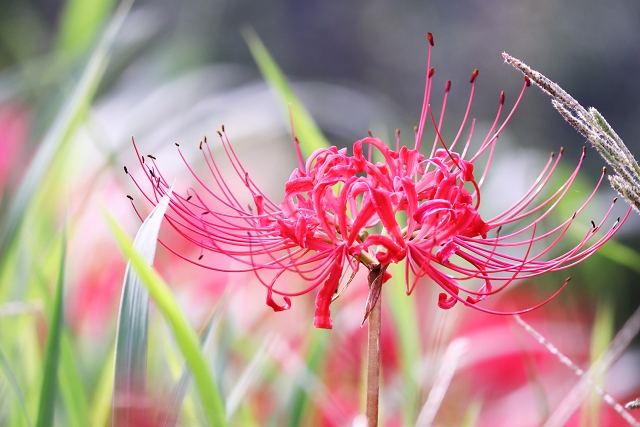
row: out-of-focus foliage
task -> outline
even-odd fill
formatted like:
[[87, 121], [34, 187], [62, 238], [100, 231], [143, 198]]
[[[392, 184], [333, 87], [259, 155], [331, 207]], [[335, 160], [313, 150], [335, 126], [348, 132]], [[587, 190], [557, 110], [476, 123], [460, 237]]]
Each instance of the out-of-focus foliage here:
[[[371, 130], [388, 140], [396, 126], [410, 136], [423, 92], [425, 32], [435, 33], [439, 58], [437, 75], [453, 78], [453, 90], [445, 124], [457, 123], [465, 107], [467, 75], [474, 66], [482, 70], [474, 114], [482, 128], [495, 109], [500, 88], [512, 97], [521, 81], [498, 54], [505, 49], [550, 75], [586, 103], [597, 106], [627, 141], [638, 141], [638, 87], [628, 70], [637, 69], [640, 53], [634, 39], [640, 4], [618, 0], [580, 4], [491, 1], [481, 2], [369, 2], [366, 7], [348, 2], [140, 1], [132, 6], [113, 1], [34, 1], [3, 4], [0, 15], [0, 425], [12, 427], [38, 425], [109, 426], [114, 387], [117, 310], [126, 262], [117, 245], [134, 254], [121, 230], [113, 238], [104, 211], [133, 235], [141, 224], [126, 195], [141, 197], [121, 167], [135, 168], [131, 139], [165, 166], [168, 181], [182, 186], [188, 178], [172, 144], [179, 141], [189, 159], [195, 158], [200, 139], [224, 124], [235, 148], [255, 180], [276, 200], [282, 195], [282, 184], [296, 163], [291, 140], [287, 101], [291, 106], [298, 135], [308, 151], [327, 142], [344, 147]], [[132, 397], [131, 425], [203, 425], [226, 422], [232, 425], [357, 425], [362, 422], [365, 332], [360, 326], [367, 292], [363, 277], [357, 277], [337, 302], [333, 332], [311, 330], [312, 297], [286, 312], [274, 313], [264, 304], [264, 291], [251, 273], [230, 274], [196, 269], [159, 246], [152, 271], [137, 263], [152, 294], [146, 347], [145, 394]], [[558, 412], [569, 411], [568, 425], [621, 425], [622, 419], [596, 394], [586, 394], [574, 408], [569, 402], [579, 378], [510, 318], [483, 315], [459, 307], [445, 312], [436, 308], [437, 293], [430, 282], [420, 283], [415, 294], [407, 298], [398, 282], [391, 281], [383, 294], [381, 415], [385, 426], [413, 425], [420, 416], [446, 426], [536, 425]], [[639, 303], [637, 218], [632, 217], [615, 240], [584, 264], [567, 272], [574, 280], [560, 298], [524, 318], [583, 370], [612, 351], [611, 344], [638, 333], [633, 324], [620, 328]], [[487, 206], [498, 208], [516, 197], [539, 169], [548, 151], [564, 144], [567, 158], [574, 160], [583, 142], [557, 118], [544, 97], [531, 91], [499, 145], [493, 177], [486, 184]], [[625, 344], [613, 363], [593, 379], [621, 403], [636, 398], [640, 392], [637, 346]], [[563, 275], [550, 275], [509, 292], [494, 304], [520, 308], [563, 281]], [[579, 201], [591, 187], [589, 173], [570, 196]], [[596, 156], [588, 155], [587, 171], [597, 173], [602, 165]], [[249, 27], [256, 31], [247, 44], [241, 29]], [[611, 194], [604, 192], [600, 206], [606, 206]], [[457, 129], [447, 125], [443, 138]], [[570, 199], [564, 213], [571, 215]]]

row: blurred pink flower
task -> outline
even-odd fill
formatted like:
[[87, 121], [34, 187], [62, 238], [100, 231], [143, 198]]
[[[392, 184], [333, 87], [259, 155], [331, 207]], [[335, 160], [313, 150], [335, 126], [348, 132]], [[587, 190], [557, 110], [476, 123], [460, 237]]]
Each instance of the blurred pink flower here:
[[[475, 121], [469, 118], [479, 71], [472, 72], [467, 108], [452, 140], [446, 143], [441, 133], [451, 82], [446, 81], [439, 117], [435, 117], [431, 104], [432, 87], [435, 69], [431, 67], [432, 35], [428, 34], [427, 70], [422, 109], [411, 147], [401, 144], [398, 130], [393, 148], [371, 135], [354, 143], [351, 154], [334, 146], [317, 150], [304, 160], [298, 140], [293, 138], [298, 164], [285, 185], [283, 202], [277, 203], [266, 196], [242, 165], [230, 143], [223, 125], [219, 134], [221, 145], [234, 172], [231, 177], [223, 174], [206, 139], [199, 144], [210, 178], [201, 177], [188, 162], [177, 144], [179, 154], [201, 190], [189, 189], [185, 193], [173, 192], [167, 220], [179, 235], [202, 249], [203, 253], [193, 263], [218, 271], [252, 271], [267, 290], [266, 303], [277, 312], [291, 307], [291, 298], [317, 290], [314, 326], [321, 328], [332, 328], [329, 305], [340, 293], [340, 283], [348, 284], [362, 264], [369, 268], [405, 261], [406, 293], [411, 294], [420, 278], [429, 277], [442, 288], [438, 303], [441, 308], [449, 308], [459, 302], [486, 312], [501, 313], [475, 304], [488, 296], [497, 293], [516, 280], [571, 267], [590, 255], [610, 238], [629, 213], [602, 232], [616, 200], [579, 242], [560, 255], [555, 255], [556, 248], [565, 246], [565, 237], [574, 220], [591, 201], [606, 173], [604, 169], [595, 187], [575, 212], [555, 227], [543, 232], [538, 229], [543, 220], [547, 220], [574, 183], [584, 158], [584, 150], [567, 181], [547, 195], [546, 190], [564, 152], [552, 155], [527, 192], [513, 205], [492, 219], [480, 215], [481, 188], [490, 167], [498, 138], [511, 119], [530, 83], [527, 77], [509, 112], [503, 118], [504, 92], [500, 94], [497, 112], [490, 128], [472, 151]], [[154, 156], [143, 157], [133, 143], [150, 190], [131, 177], [149, 203], [154, 204], [169, 191], [170, 185], [158, 167]], [[202, 263], [204, 252], [223, 254], [237, 262], [238, 266]], [[282, 279], [289, 274], [299, 274], [308, 284], [301, 289], [291, 289], [288, 280]], [[421, 152], [423, 138], [427, 129], [434, 135], [428, 156]], [[568, 278], [555, 293], [540, 303], [512, 313], [529, 311], [549, 301], [568, 283]], [[231, 180], [236, 180], [246, 192], [246, 201]], [[484, 168], [479, 174], [476, 169], [484, 158]], [[276, 302], [274, 295], [281, 296], [282, 302]]]
[[13, 104], [0, 106], [0, 194], [1, 196], [7, 186], [10, 175], [18, 169], [16, 165], [23, 146], [26, 142], [28, 131], [29, 121], [27, 112], [21, 106]]

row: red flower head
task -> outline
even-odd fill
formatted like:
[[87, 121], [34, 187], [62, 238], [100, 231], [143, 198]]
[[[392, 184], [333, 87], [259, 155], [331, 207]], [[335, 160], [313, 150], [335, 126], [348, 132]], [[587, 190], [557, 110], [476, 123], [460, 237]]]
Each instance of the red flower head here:
[[[489, 131], [481, 138], [474, 138], [475, 119], [469, 120], [478, 72], [474, 69], [470, 79], [470, 91], [466, 111], [453, 140], [446, 142], [440, 134], [452, 82], [446, 82], [440, 113], [437, 120], [430, 105], [435, 71], [431, 66], [432, 35], [428, 34], [427, 72], [422, 109], [412, 146], [401, 145], [399, 131], [393, 148], [371, 135], [354, 143], [351, 153], [335, 146], [317, 150], [305, 162], [296, 137], [294, 143], [299, 164], [286, 183], [283, 201], [277, 204], [262, 192], [241, 164], [228, 139], [223, 126], [219, 134], [222, 147], [238, 181], [250, 197], [249, 207], [242, 203], [237, 190], [223, 174], [206, 139], [199, 145], [212, 178], [206, 180], [198, 175], [186, 160], [178, 146], [179, 153], [202, 191], [190, 189], [183, 195], [173, 191], [167, 220], [179, 234], [204, 250], [226, 255], [244, 266], [236, 269], [204, 265], [201, 255], [191, 262], [216, 270], [229, 271], [253, 271], [267, 291], [266, 303], [276, 311], [288, 309], [294, 297], [316, 290], [315, 327], [332, 328], [329, 307], [341, 283], [347, 284], [361, 265], [385, 269], [391, 263], [405, 262], [406, 292], [410, 294], [420, 278], [429, 277], [441, 287], [439, 306], [448, 309], [459, 302], [486, 312], [498, 313], [475, 304], [488, 296], [497, 293], [515, 280], [571, 267], [590, 255], [607, 241], [629, 215], [629, 211], [606, 231], [601, 231], [612, 210], [613, 204], [574, 247], [562, 254], [556, 252], [572, 223], [592, 199], [605, 174], [604, 170], [593, 191], [571, 216], [555, 227], [543, 232], [537, 230], [542, 221], [548, 218], [572, 186], [584, 159], [584, 149], [575, 169], [564, 184], [546, 197], [546, 188], [564, 152], [552, 155], [529, 190], [512, 206], [493, 218], [484, 218], [480, 212], [482, 184], [490, 167], [498, 137], [510, 120], [530, 83], [527, 77], [515, 102], [503, 119], [504, 91], [500, 95], [498, 109]], [[169, 191], [169, 185], [151, 155], [146, 163], [136, 147], [136, 154], [152, 190], [145, 192], [134, 177], [135, 184], [153, 205]], [[288, 281], [278, 279], [293, 272], [304, 280], [304, 289], [287, 289]], [[426, 130], [433, 132], [433, 143], [427, 155], [421, 149]], [[550, 300], [567, 284], [568, 280], [550, 298], [520, 312], [531, 310]], [[473, 169], [481, 157], [485, 168], [479, 172]], [[282, 297], [282, 303], [275, 302], [274, 295]]]

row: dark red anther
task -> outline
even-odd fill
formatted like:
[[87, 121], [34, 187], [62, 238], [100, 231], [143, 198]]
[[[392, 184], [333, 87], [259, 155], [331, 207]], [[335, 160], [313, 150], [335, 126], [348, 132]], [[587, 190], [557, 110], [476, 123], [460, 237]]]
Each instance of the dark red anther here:
[[503, 91], [502, 90], [500, 94], [500, 98], [499, 102], [501, 106], [502, 105], [505, 103], [505, 92]]
[[155, 156], [152, 155], [148, 155], [146, 156], [153, 160], [157, 160]]
[[530, 87], [531, 85], [531, 81], [529, 77], [528, 76], [524, 76], [525, 84], [526, 82], [526, 87]]
[[618, 199], [618, 197], [616, 197], [613, 199], [613, 203], [616, 203]]
[[186, 199], [186, 201], [190, 201], [193, 196], [191, 195], [189, 195]]
[[217, 131], [218, 136], [221, 137], [222, 137], [222, 132], [221, 131]]
[[125, 196], [130, 200], [133, 201], [133, 197], [130, 195]]
[[202, 259], [204, 255], [202, 254], [200, 254], [198, 258], [198, 260], [202, 260]]
[[474, 83], [479, 74], [479, 70], [478, 69], [474, 69], [472, 72], [470, 79], [470, 83]]
[[124, 166], [124, 172], [127, 174], [129, 174], [128, 170], [126, 166]]
[[435, 74], [435, 68], [432, 67], [428, 72], [428, 78], [432, 78]]
[[603, 166], [602, 169], [602, 174], [605, 175], [606, 175], [607, 171], [607, 167], [605, 166]]
[[225, 132], [225, 125], [223, 124], [222, 123], [221, 128], [222, 132]]
[[596, 225], [594, 221], [592, 220], [590, 221], [593, 229], [596, 229]]
[[203, 143], [201, 140], [199, 144], [199, 149], [202, 150]]
[[452, 84], [451, 80], [447, 80], [446, 84], [445, 85], [445, 92], [449, 92], [451, 90], [451, 86]]
[[210, 211], [206, 210], [202, 212], [202, 215], [206, 215], [210, 213]]
[[176, 147], [180, 147], [180, 144], [176, 142], [175, 145]]
[[564, 146], [561, 146], [559, 150], [559, 153], [562, 154], [563, 154], [565, 150]]
[[368, 133], [369, 137], [373, 137], [373, 134], [371, 130], [368, 130]]
[[430, 32], [429, 31], [426, 35], [426, 38], [429, 43], [433, 48], [434, 45], [434, 38], [432, 33]]

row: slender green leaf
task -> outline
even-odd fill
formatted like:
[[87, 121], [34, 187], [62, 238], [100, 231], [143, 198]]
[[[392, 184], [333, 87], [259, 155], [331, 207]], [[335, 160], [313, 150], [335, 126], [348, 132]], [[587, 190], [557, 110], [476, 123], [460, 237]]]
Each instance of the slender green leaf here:
[[[305, 356], [305, 364], [310, 373], [316, 374], [320, 371], [324, 357], [327, 351], [327, 335], [322, 331], [314, 330], [310, 333], [307, 345], [308, 349]], [[298, 384], [291, 397], [289, 405], [290, 409], [289, 425], [294, 426], [300, 426], [304, 425], [304, 415], [309, 405], [309, 397], [308, 390]]]
[[265, 339], [254, 355], [228, 395], [226, 407], [227, 419], [231, 420], [240, 406], [251, 385], [260, 374], [261, 369], [268, 358], [269, 348], [273, 341], [273, 337], [270, 336]]
[[[120, 303], [116, 340], [114, 396], [132, 396], [143, 390], [146, 370], [149, 294], [129, 262], [126, 268]], [[136, 250], [147, 265], [153, 264], [161, 223], [169, 204], [169, 196], [164, 196], [142, 224], [134, 240], [134, 246]], [[114, 417], [124, 423], [129, 416], [127, 402], [123, 408], [118, 406], [122, 400], [114, 397], [113, 401]]]
[[1, 350], [0, 351], [0, 367], [6, 378], [10, 388], [15, 396], [20, 408], [20, 411], [27, 425], [30, 426], [32, 425], [26, 406], [24, 394], [21, 389], [18, 381], [10, 366], [9, 362]]
[[104, 361], [102, 370], [101, 370], [92, 400], [91, 409], [91, 421], [90, 425], [94, 427], [106, 427], [111, 409], [113, 382], [113, 375], [115, 356], [115, 348], [113, 347]]
[[416, 378], [417, 369], [421, 356], [420, 344], [421, 340], [418, 328], [419, 322], [415, 305], [418, 300], [407, 296], [405, 292], [404, 279], [404, 273], [401, 266], [394, 264], [389, 267], [392, 274], [391, 283], [384, 287], [385, 291], [385, 299], [389, 305], [393, 323], [398, 334], [400, 354], [400, 364], [404, 381], [403, 394], [403, 410], [404, 421], [407, 426], [414, 422], [418, 408], [419, 388]]
[[[166, 416], [159, 425], [167, 427], [175, 426], [178, 414], [182, 405], [192, 379], [191, 372], [188, 366], [185, 366], [178, 381], [171, 394], [171, 401], [167, 406]], [[211, 340], [222, 313], [222, 309], [226, 306], [226, 299], [224, 296], [216, 306], [208, 320], [204, 331], [202, 331], [200, 340], [202, 348], [206, 348]]]
[[287, 105], [293, 118], [292, 118], [296, 133], [299, 138], [302, 152], [305, 157], [309, 156], [316, 149], [327, 147], [331, 145], [314, 121], [310, 114], [298, 99], [288, 83], [286, 78], [257, 35], [253, 30], [249, 29], [244, 31], [244, 35], [253, 57], [257, 64], [264, 78], [276, 92], [281, 99], [283, 103]]
[[112, 8], [115, 2], [114, 0], [67, 0], [63, 12], [61, 19], [58, 36], [58, 50], [63, 53], [74, 56], [83, 52], [94, 40], [97, 32], [101, 27]]
[[66, 239], [63, 238], [63, 243], [59, 266], [58, 278], [51, 313], [51, 317], [43, 367], [43, 375], [36, 426], [41, 427], [49, 426], [53, 425], [54, 417], [54, 410], [56, 399], [58, 386], [57, 382], [58, 366], [60, 355], [60, 347], [63, 324], [63, 301], [64, 275], [66, 251]]
[[67, 413], [69, 417], [68, 422], [70, 427], [84, 427], [89, 425], [89, 410], [86, 391], [80, 374], [78, 363], [72, 341], [68, 331], [63, 331], [61, 338], [60, 370], [58, 378]]
[[129, 258], [131, 264], [147, 289], [150, 295], [167, 322], [186, 361], [192, 372], [195, 384], [201, 399], [209, 424], [215, 426], [226, 426], [226, 422], [223, 402], [215, 382], [208, 362], [201, 350], [197, 335], [191, 327], [173, 296], [168, 286], [152, 267], [147, 264], [142, 256], [138, 253], [124, 230], [117, 224], [113, 218], [108, 218], [109, 225], [121, 251]]
[[[118, 32], [121, 27], [131, 5], [131, 0], [126, 0], [121, 5], [106, 29], [99, 43], [92, 53], [74, 89], [45, 135], [32, 161], [29, 166], [15, 195], [11, 201], [0, 235], [0, 253], [7, 253], [19, 231], [29, 205], [34, 196], [37, 192], [51, 167], [55, 157], [79, 123], [82, 116], [89, 106], [96, 92], [98, 85], [102, 78], [109, 58], [109, 53]], [[6, 261], [5, 257], [0, 257], [0, 271]]]
[[[597, 363], [608, 348], [613, 336], [614, 330], [614, 310], [610, 302], [607, 301], [599, 303], [592, 331], [590, 350], [591, 366]], [[600, 426], [600, 417], [602, 398], [593, 391], [585, 401], [581, 409], [581, 426]], [[595, 373], [593, 380], [598, 386], [602, 387], [605, 379], [605, 371]]]

